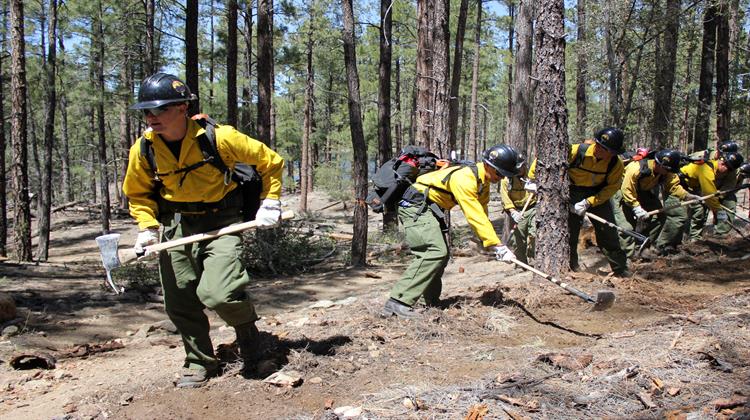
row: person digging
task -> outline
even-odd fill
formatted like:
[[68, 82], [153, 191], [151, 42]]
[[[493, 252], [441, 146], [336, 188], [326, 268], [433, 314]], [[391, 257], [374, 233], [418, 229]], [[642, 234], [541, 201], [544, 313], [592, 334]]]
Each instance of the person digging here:
[[[245, 203], [237, 183], [230, 176], [241, 162], [255, 166], [262, 179], [261, 203], [254, 218], [258, 226], [268, 228], [278, 225], [281, 213], [280, 193], [284, 161], [277, 153], [258, 141], [248, 137], [227, 125], [213, 126], [216, 154], [232, 173], [219, 171], [214, 160], [205, 157], [201, 143], [209, 130], [187, 116], [188, 104], [197, 98], [181, 80], [171, 74], [157, 73], [143, 80], [138, 93], [138, 102], [130, 108], [141, 112], [148, 127], [131, 148], [123, 190], [129, 200], [130, 215], [138, 222], [139, 231], [134, 247], [137, 254], [143, 254], [146, 247], [162, 239], [171, 240], [243, 222], [242, 213]], [[181, 335], [186, 355], [182, 371], [174, 385], [181, 388], [201, 386], [218, 373], [219, 365], [209, 334], [209, 323], [204, 308], [214, 310], [224, 322], [235, 328], [240, 355], [248, 366], [258, 353], [258, 330], [254, 323], [258, 319], [254, 306], [245, 290], [250, 280], [241, 259], [242, 241], [240, 234], [229, 234], [212, 239], [159, 252], [159, 271], [164, 297], [165, 311]], [[142, 152], [142, 138], [153, 148], [153, 159], [147, 159]], [[158, 229], [161, 224], [164, 230], [161, 236]]]
[[437, 306], [442, 289], [442, 276], [449, 259], [449, 252], [444, 233], [447, 229], [444, 220], [444, 214], [456, 206], [460, 207], [472, 229], [486, 247], [494, 253], [497, 259], [508, 262], [516, 259], [514, 253], [500, 241], [488, 216], [488, 207], [490, 196], [490, 184], [496, 184], [504, 177], [511, 177], [518, 174], [521, 162], [517, 151], [508, 145], [496, 145], [484, 151], [481, 164], [452, 166], [419, 176], [414, 184], [407, 189], [398, 207], [398, 217], [404, 228], [406, 241], [414, 258], [401, 277], [393, 287], [381, 313], [385, 317], [395, 316], [411, 320], [422, 315], [412, 307], [423, 297], [427, 306]]

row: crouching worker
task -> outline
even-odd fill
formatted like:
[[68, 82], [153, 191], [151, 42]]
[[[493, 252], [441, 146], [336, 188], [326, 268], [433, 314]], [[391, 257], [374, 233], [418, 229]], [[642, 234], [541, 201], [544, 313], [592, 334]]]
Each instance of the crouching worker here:
[[[682, 154], [675, 150], [665, 149], [656, 152], [652, 158], [648, 157], [640, 160], [631, 162], [626, 166], [621, 189], [621, 198], [615, 202], [615, 219], [618, 225], [624, 229], [631, 230], [638, 226], [638, 221], [642, 220], [644, 226], [640, 233], [647, 234], [657, 253], [661, 255], [668, 253], [664, 250], [669, 246], [670, 236], [669, 232], [662, 233], [667, 216], [664, 212], [649, 216], [650, 211], [661, 209], [660, 191], [663, 191], [664, 199], [667, 206], [671, 206], [681, 200], [690, 200], [698, 197], [689, 193], [682, 187], [678, 176]], [[634, 256], [636, 248], [635, 239], [620, 232], [620, 239], [622, 247], [630, 258]]]
[[490, 183], [497, 183], [504, 177], [511, 177], [518, 174], [520, 163], [519, 155], [511, 146], [498, 145], [483, 151], [483, 163], [452, 166], [419, 176], [416, 181], [405, 193], [398, 209], [398, 217], [404, 227], [406, 240], [415, 258], [394, 286], [382, 312], [383, 316], [396, 316], [404, 318], [415, 318], [421, 315], [412, 308], [422, 297], [427, 306], [438, 306], [442, 287], [442, 276], [449, 259], [449, 250], [443, 234], [447, 231], [443, 215], [458, 204], [469, 224], [486, 248], [491, 249], [499, 260], [509, 261], [516, 258], [513, 252], [500, 241], [488, 216], [487, 208], [490, 196]]
[[[148, 128], [131, 148], [123, 189], [129, 200], [130, 213], [138, 223], [139, 231], [134, 248], [137, 254], [143, 254], [144, 248], [161, 240], [172, 240], [242, 222], [243, 199], [237, 184], [231, 180], [231, 173], [239, 162], [255, 166], [262, 179], [261, 205], [254, 218], [260, 227], [272, 227], [279, 223], [281, 206], [280, 199], [283, 158], [260, 142], [244, 135], [227, 125], [204, 126], [187, 116], [188, 103], [196, 98], [182, 81], [169, 74], [157, 73], [143, 80], [138, 95], [138, 102], [130, 108], [142, 112]], [[205, 308], [213, 310], [229, 325], [235, 328], [240, 355], [247, 363], [257, 355], [257, 317], [254, 306], [245, 291], [250, 279], [240, 258], [242, 242], [240, 234], [232, 234], [159, 252], [159, 272], [164, 295], [166, 313], [181, 334], [186, 354], [183, 371], [175, 384], [179, 387], [198, 387], [218, 373], [219, 365], [209, 334], [209, 321], [204, 312]], [[215, 142], [214, 156], [205, 156], [205, 143], [211, 136]], [[217, 169], [216, 155], [222, 160], [225, 173]], [[163, 230], [161, 236], [158, 229], [161, 223]]]

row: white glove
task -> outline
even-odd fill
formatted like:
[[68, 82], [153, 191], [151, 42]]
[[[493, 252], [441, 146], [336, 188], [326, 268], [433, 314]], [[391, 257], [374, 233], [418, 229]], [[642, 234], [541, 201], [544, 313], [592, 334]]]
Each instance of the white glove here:
[[527, 192], [533, 193], [537, 193], [538, 189], [538, 187], [536, 183], [532, 181], [526, 181], [524, 188]]
[[523, 218], [523, 214], [520, 212], [516, 210], [511, 210], [511, 214], [510, 212], [511, 217], [514, 221], [516, 224], [520, 224], [522, 222]]
[[590, 205], [587, 199], [584, 199], [580, 201], [571, 206], [571, 212], [572, 212], [579, 216], [583, 217], [590, 206]]
[[494, 246], [492, 249], [495, 254], [496, 259], [499, 261], [507, 262], [509, 263], [516, 259], [515, 255], [505, 244], [500, 246]]
[[262, 201], [261, 205], [256, 214], [255, 221], [258, 228], [269, 228], [278, 226], [281, 215], [281, 201], [267, 198]]
[[718, 223], [727, 222], [728, 220], [728, 215], [726, 211], [722, 210], [718, 210], [715, 214], [715, 221], [718, 225]]
[[640, 206], [635, 206], [633, 209], [634, 216], [638, 219], [641, 219], [649, 217], [649, 213]]
[[158, 229], [146, 229], [138, 233], [134, 247], [136, 255], [140, 256], [145, 254], [145, 248], [150, 245], [158, 243]]
[[684, 201], [685, 201], [693, 200], [701, 198], [700, 196], [694, 194], [688, 193], [687, 193], [683, 200]]

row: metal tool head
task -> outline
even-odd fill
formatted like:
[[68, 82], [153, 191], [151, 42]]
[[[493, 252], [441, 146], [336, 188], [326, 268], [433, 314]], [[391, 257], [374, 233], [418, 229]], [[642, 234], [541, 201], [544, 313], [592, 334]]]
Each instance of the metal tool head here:
[[122, 265], [119, 258], [118, 251], [118, 245], [120, 234], [118, 233], [113, 233], [99, 236], [95, 239], [100, 250], [101, 257], [105, 270], [110, 271]]
[[609, 309], [612, 306], [616, 299], [614, 292], [607, 290], [598, 290], [596, 294], [595, 302], [592, 311], [601, 311]]
[[644, 249], [646, 249], [648, 244], [650, 243], [650, 238], [646, 237], [646, 238], [641, 244], [639, 247], [637, 254], [637, 256], [640, 256]]

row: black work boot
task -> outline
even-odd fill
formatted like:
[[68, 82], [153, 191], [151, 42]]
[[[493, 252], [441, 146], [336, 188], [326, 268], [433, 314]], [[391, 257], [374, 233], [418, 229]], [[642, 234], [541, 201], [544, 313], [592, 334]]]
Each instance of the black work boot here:
[[259, 332], [254, 322], [243, 324], [234, 327], [236, 332], [236, 342], [238, 346], [240, 355], [244, 362], [251, 362], [259, 360], [260, 356], [259, 336]]
[[392, 298], [388, 298], [390, 299], [385, 303], [383, 310], [381, 312], [381, 316], [385, 317], [396, 316], [406, 319], [416, 319], [421, 318], [422, 315], [414, 310], [412, 307]]

